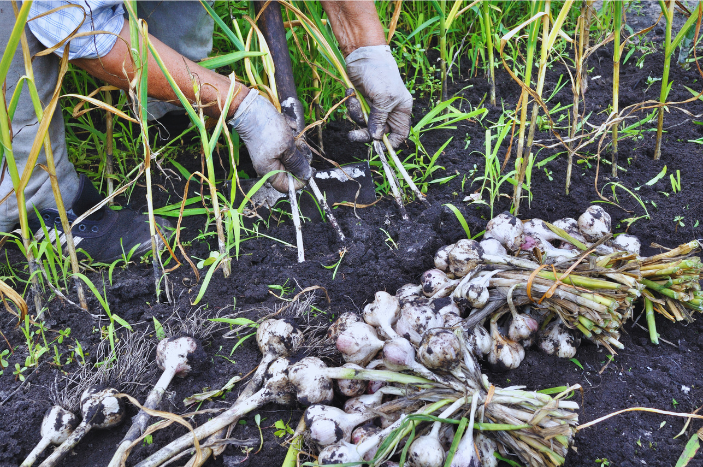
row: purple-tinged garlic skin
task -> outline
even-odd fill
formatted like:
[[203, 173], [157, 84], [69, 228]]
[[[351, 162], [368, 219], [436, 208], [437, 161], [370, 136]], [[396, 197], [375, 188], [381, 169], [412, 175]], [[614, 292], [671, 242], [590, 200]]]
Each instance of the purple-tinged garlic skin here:
[[443, 317], [438, 313], [428, 304], [423, 304], [419, 301], [411, 302], [402, 307], [401, 311], [401, 315], [396, 325], [395, 329], [399, 336], [404, 337], [416, 345], [420, 343], [422, 336], [426, 330], [437, 327], [442, 327], [444, 323]]
[[449, 372], [456, 368], [461, 364], [463, 356], [460, 343], [456, 335], [451, 330], [440, 328], [427, 330], [423, 337], [418, 352], [418, 360], [426, 367], [433, 370], [441, 370]]
[[611, 232], [611, 217], [601, 206], [591, 206], [579, 217], [578, 222], [579, 230], [588, 242], [596, 242]]
[[474, 240], [463, 239], [458, 241], [449, 253], [448, 258], [449, 266], [449, 270], [455, 277], [464, 277], [477, 267], [482, 262], [483, 256], [483, 250], [478, 242]]
[[508, 254], [506, 249], [497, 239], [493, 238], [488, 238], [483, 240], [479, 243], [483, 250], [485, 254], [499, 256], [505, 256]]
[[579, 334], [571, 330], [559, 319], [548, 325], [541, 333], [539, 340], [539, 348], [546, 353], [550, 355], [555, 355], [561, 358], [573, 358], [576, 354], [578, 348], [581, 342]]
[[[367, 381], [362, 380], [344, 379], [335, 379], [334, 384], [335, 388], [338, 393], [346, 397], [356, 397], [365, 393], [367, 388]], [[346, 368], [351, 368], [359, 370], [364, 369], [360, 366], [352, 363], [346, 363], [341, 367]]]
[[454, 248], [455, 244], [451, 244], [439, 248], [435, 254], [434, 258], [434, 262], [435, 268], [444, 272], [449, 272], [449, 255], [450, 251]]
[[323, 373], [327, 367], [322, 360], [316, 357], [306, 357], [297, 362], [289, 367], [287, 371], [288, 380], [295, 390], [298, 402], [304, 405], [321, 404], [329, 404], [333, 399], [333, 382]]
[[383, 346], [383, 341], [380, 340], [374, 328], [370, 325], [363, 322], [351, 323], [338, 337], [336, 343], [336, 347], [342, 354], [345, 361], [363, 366], [369, 363]]
[[327, 338], [336, 341], [338, 337], [351, 323], [358, 322], [362, 321], [361, 317], [355, 313], [351, 312], [345, 312], [338, 317], [329, 327], [327, 333]]
[[518, 251], [523, 242], [523, 227], [521, 221], [508, 212], [504, 212], [489, 221], [486, 227], [486, 231], [483, 238], [488, 239], [492, 238], [498, 240], [508, 251], [513, 252]]
[[628, 234], [620, 234], [612, 241], [612, 245], [616, 248], [630, 253], [639, 256], [641, 248], [641, 242], [636, 236]]
[[380, 432], [381, 428], [370, 423], [369, 423], [356, 427], [353, 431], [351, 437], [351, 442], [354, 444], [358, 444], [366, 438], [374, 435]]
[[539, 329], [539, 325], [535, 319], [526, 314], [519, 314], [514, 315], [509, 327], [508, 336], [511, 340], [519, 342], [526, 339], [530, 339]]

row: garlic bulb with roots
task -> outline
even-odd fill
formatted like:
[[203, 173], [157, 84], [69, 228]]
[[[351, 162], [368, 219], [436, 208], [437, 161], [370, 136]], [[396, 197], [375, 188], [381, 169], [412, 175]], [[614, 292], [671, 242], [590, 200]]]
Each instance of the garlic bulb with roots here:
[[592, 242], [596, 242], [611, 232], [611, 217], [601, 206], [591, 206], [578, 218], [578, 223], [579, 229], [587, 241]]
[[306, 409], [304, 416], [305, 418], [305, 423], [310, 433], [311, 439], [320, 446], [327, 446], [331, 444], [337, 443], [343, 440], [350, 442], [353, 429], [378, 415], [369, 412], [361, 413], [348, 413], [338, 408], [325, 405], [312, 405]]
[[581, 341], [580, 336], [575, 332], [571, 330], [563, 323], [561, 319], [557, 320], [549, 324], [541, 333], [539, 341], [539, 348], [546, 353], [550, 355], [555, 355], [561, 358], [574, 358]]
[[612, 241], [612, 245], [618, 249], [631, 253], [635, 255], [639, 256], [641, 248], [641, 242], [636, 236], [628, 234], [620, 234]]
[[503, 245], [495, 238], [489, 238], [482, 240], [479, 244], [485, 253], [491, 255], [497, 255], [502, 256], [507, 255], [507, 251]]
[[395, 296], [399, 301], [402, 307], [404, 302], [411, 301], [422, 296], [422, 286], [415, 284], [406, 284], [398, 289]]
[[431, 269], [424, 272], [421, 278], [421, 282], [423, 294], [427, 297], [440, 298], [448, 296], [453, 289], [452, 286], [459, 282], [456, 280], [449, 279], [445, 273], [438, 269]]
[[528, 315], [518, 313], [517, 310], [512, 301], [512, 294], [516, 287], [521, 284], [517, 284], [510, 287], [507, 296], [507, 303], [512, 315], [512, 319], [508, 331], [508, 337], [513, 341], [519, 342], [531, 339], [539, 329], [539, 325], [535, 319]]
[[417, 353], [419, 361], [427, 368], [431, 370], [440, 370], [452, 373], [460, 379], [464, 379], [460, 366], [462, 362], [463, 356], [460, 343], [456, 335], [451, 330], [440, 328], [435, 328], [427, 331], [424, 335]]
[[[354, 397], [359, 396], [365, 393], [367, 388], [367, 381], [361, 380], [350, 380], [340, 379], [334, 381], [334, 385], [337, 392], [346, 397]], [[346, 363], [341, 367], [346, 368], [351, 368], [361, 370], [364, 368], [352, 363]]]
[[63, 443], [68, 438], [78, 425], [80, 420], [76, 415], [60, 406], [55, 405], [46, 412], [42, 421], [40, 430], [41, 440], [22, 463], [21, 467], [31, 467], [41, 454], [50, 444], [59, 445]]
[[366, 305], [363, 311], [363, 319], [368, 324], [380, 328], [384, 331], [385, 335], [391, 338], [398, 337], [392, 327], [398, 320], [400, 313], [400, 307], [399, 300], [395, 297], [383, 291], [380, 291], [375, 294], [375, 301]]
[[327, 367], [321, 359], [314, 357], [307, 357], [290, 366], [287, 372], [289, 382], [295, 389], [297, 401], [304, 405], [317, 404], [329, 404], [333, 399], [333, 383], [323, 373]]
[[338, 337], [351, 323], [360, 322], [362, 321], [361, 317], [355, 313], [351, 312], [345, 312], [338, 317], [329, 327], [327, 333], [327, 338], [331, 340], [336, 341]]
[[94, 386], [85, 390], [80, 398], [82, 421], [55, 451], [41, 463], [39, 467], [52, 467], [58, 464], [80, 441], [92, 428], [110, 428], [120, 423], [125, 415], [124, 405], [122, 399], [115, 397], [119, 392], [113, 388], [102, 388]]
[[519, 250], [523, 242], [523, 226], [520, 220], [506, 211], [495, 217], [487, 223], [484, 239], [496, 239], [509, 251], [514, 252]]
[[363, 322], [356, 322], [349, 325], [338, 337], [336, 343], [336, 347], [342, 354], [345, 361], [363, 366], [370, 362], [383, 346], [383, 341], [379, 339], [375, 329], [370, 325]]
[[470, 332], [466, 332], [465, 339], [470, 349], [474, 355], [481, 358], [489, 353], [492, 347], [492, 339], [489, 333], [482, 324], [477, 324]]
[[481, 462], [481, 467], [498, 467], [498, 460], [494, 455], [498, 450], [498, 446], [495, 441], [479, 431], [476, 435], [474, 442], [479, 453]]
[[532, 261], [517, 257], [506, 255], [489, 254], [485, 252], [479, 243], [473, 240], [460, 240], [450, 252], [450, 268], [457, 277], [463, 277], [471, 273], [480, 264], [490, 264], [509, 265], [529, 269], [536, 269], [540, 265]]
[[434, 257], [434, 262], [435, 268], [444, 272], [449, 272], [449, 255], [450, 251], [454, 248], [455, 244], [449, 244], [451, 245], [446, 245], [438, 249]]
[[438, 376], [421, 364], [415, 360], [415, 350], [412, 344], [405, 338], [400, 337], [386, 342], [383, 348], [383, 360], [385, 365], [389, 370], [396, 371], [400, 371], [409, 370], [433, 381], [442, 382]]
[[467, 311], [475, 308], [480, 309], [484, 307], [488, 302], [490, 295], [488, 289], [490, 278], [501, 271], [497, 270], [488, 272], [479, 272], [474, 276], [466, 276], [457, 286], [451, 296], [455, 303]]
[[401, 315], [396, 324], [395, 329], [397, 334], [407, 339], [417, 346], [421, 342], [422, 336], [427, 329], [438, 327], [444, 326], [444, 318], [438, 313], [428, 304], [424, 304], [420, 301], [410, 302], [401, 308]]
[[502, 335], [498, 328], [497, 320], [507, 311], [495, 313], [491, 319], [490, 324], [492, 343], [491, 351], [489, 352], [487, 360], [493, 371], [505, 371], [517, 368], [525, 357], [525, 353], [524, 349], [520, 343], [507, 338]]

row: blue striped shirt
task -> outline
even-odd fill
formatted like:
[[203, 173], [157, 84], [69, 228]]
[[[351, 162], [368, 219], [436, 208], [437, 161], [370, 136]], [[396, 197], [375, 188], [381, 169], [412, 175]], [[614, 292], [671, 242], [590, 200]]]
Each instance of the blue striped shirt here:
[[[92, 59], [105, 56], [113, 47], [124, 24], [124, 13], [123, 2], [118, 0], [106, 1], [34, 1], [30, 9], [28, 26], [36, 38], [49, 49], [64, 40], [78, 27], [77, 33], [96, 31], [106, 31], [113, 34], [96, 34], [75, 38], [70, 41], [69, 54], [69, 59], [87, 58]], [[40, 18], [32, 19], [40, 15], [65, 5], [73, 5], [50, 13]], [[65, 43], [54, 52], [59, 56], [63, 56]]]

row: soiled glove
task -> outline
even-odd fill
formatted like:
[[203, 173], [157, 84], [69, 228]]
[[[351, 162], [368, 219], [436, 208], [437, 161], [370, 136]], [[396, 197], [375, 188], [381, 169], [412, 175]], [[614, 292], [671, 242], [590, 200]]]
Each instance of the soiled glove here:
[[[304, 141], [295, 139], [293, 131], [284, 116], [265, 98], [255, 90], [251, 90], [239, 106], [232, 119], [228, 123], [231, 128], [237, 131], [239, 135], [246, 145], [255, 169], [258, 175], [263, 176], [272, 170], [285, 170], [293, 174], [296, 178], [296, 189], [302, 188], [313, 174], [313, 170], [310, 166], [311, 151]], [[267, 179], [275, 189], [284, 193], [288, 193], [288, 179], [286, 173], [278, 173]]]
[[[359, 47], [346, 58], [348, 76], [355, 87], [364, 97], [370, 105], [370, 111], [367, 128], [350, 132], [349, 139], [356, 142], [368, 142], [381, 139], [384, 133], [390, 133], [389, 139], [393, 147], [397, 147], [407, 138], [410, 128], [413, 100], [401, 77], [396, 63], [388, 45]], [[350, 116], [360, 125], [364, 125], [359, 104], [353, 97], [346, 101]]]

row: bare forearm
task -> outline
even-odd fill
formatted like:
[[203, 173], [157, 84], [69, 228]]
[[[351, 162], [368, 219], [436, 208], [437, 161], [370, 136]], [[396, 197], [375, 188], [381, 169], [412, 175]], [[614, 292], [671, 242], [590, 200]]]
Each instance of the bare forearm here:
[[360, 47], [381, 45], [385, 45], [385, 37], [383, 27], [378, 17], [373, 1], [342, 1], [326, 0], [321, 3], [330, 20], [333, 31], [339, 43], [341, 51], [345, 57], [355, 50]]
[[[210, 117], [219, 117], [221, 112], [217, 102], [223, 105], [231, 84], [230, 79], [213, 71], [202, 67], [191, 61], [150, 35], [149, 39], [156, 49], [177, 85], [190, 102], [196, 102], [192, 82], [193, 77], [200, 85], [200, 102], [204, 107], [203, 112]], [[127, 89], [134, 72], [127, 47], [130, 43], [129, 26], [126, 21], [117, 41], [111, 51], [103, 57], [96, 59], [79, 59], [72, 62], [94, 76], [122, 89]], [[175, 93], [152, 55], [150, 53], [148, 67], [148, 96], [164, 101], [179, 102]], [[227, 113], [231, 117], [249, 91], [243, 84], [237, 83], [239, 88]]]

